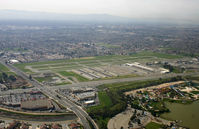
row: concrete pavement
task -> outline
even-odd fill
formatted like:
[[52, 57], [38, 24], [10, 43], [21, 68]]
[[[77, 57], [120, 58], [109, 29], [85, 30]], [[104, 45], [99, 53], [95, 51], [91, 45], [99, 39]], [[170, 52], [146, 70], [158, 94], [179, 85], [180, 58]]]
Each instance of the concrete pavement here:
[[85, 129], [90, 129], [90, 124], [89, 126], [88, 120], [90, 120], [93, 125], [96, 129], [98, 129], [98, 127], [97, 125], [91, 117], [86, 113], [85, 112], [82, 108], [79, 108], [79, 106], [75, 104], [71, 101], [64, 97], [58, 94], [58, 93], [51, 89], [46, 86], [45, 86], [41, 84], [35, 80], [34, 79], [30, 80], [27, 75], [12, 65], [8, 64], [7, 65], [4, 61], [0, 61], [3, 65], [7, 66], [9, 69], [13, 71], [18, 75], [22, 77], [28, 81], [30, 83], [37, 89], [45, 94], [50, 98], [54, 99], [57, 102], [66, 108], [74, 112], [81, 121]]

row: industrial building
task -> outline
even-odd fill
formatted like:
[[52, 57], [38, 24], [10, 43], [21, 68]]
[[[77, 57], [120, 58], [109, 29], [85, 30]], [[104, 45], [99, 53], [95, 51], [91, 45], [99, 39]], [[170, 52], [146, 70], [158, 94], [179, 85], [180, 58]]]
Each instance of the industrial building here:
[[136, 67], [136, 68], [144, 70], [150, 72], [154, 72], [154, 69], [144, 66], [137, 62], [133, 62], [135, 63], [126, 63], [125, 65], [127, 66]]

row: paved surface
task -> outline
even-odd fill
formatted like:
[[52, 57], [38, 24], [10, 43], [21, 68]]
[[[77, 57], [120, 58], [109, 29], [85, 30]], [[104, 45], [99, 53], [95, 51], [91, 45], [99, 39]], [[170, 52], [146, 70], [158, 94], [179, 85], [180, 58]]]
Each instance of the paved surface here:
[[[91, 121], [95, 128], [98, 129], [98, 127], [92, 118], [79, 106], [75, 104], [71, 101], [70, 100], [54, 91], [57, 89], [59, 89], [69, 87], [77, 87], [86, 86], [95, 87], [104, 84], [108, 84], [122, 82], [126, 82], [144, 80], [148, 80], [162, 78], [168, 78], [177, 76], [196, 75], [199, 73], [178, 74], [171, 73], [169, 74], [157, 75], [153, 75], [145, 77], [137, 77], [129, 78], [117, 79], [105, 80], [93, 81], [77, 83], [59, 86], [45, 86], [41, 84], [35, 80], [29, 80], [28, 76], [21, 71], [15, 67], [11, 65], [7, 64], [4, 63], [4, 61], [0, 61], [1, 63], [5, 65], [10, 69], [25, 79], [35, 87], [31, 89], [26, 89], [25, 91], [28, 91], [33, 89], [37, 89], [56, 101], [60, 104], [72, 111], [79, 117], [83, 124], [83, 125], [86, 129], [90, 129], [89, 123], [88, 123], [87, 119]], [[15, 93], [24, 91], [25, 90], [23, 89], [17, 89], [13, 90], [5, 91], [4, 94], [9, 93]]]
[[173, 73], [169, 73], [171, 74], [167, 74], [151, 75], [143, 77], [137, 77], [127, 78], [117, 79], [103, 80], [93, 81], [85, 82], [70, 84], [58, 86], [52, 86], [48, 88], [55, 89], [63, 89], [67, 87], [80, 87], [85, 86], [92, 87], [96, 87], [103, 84], [110, 84], [114, 83], [127, 82], [133, 81], [148, 80], [156, 79], [161, 78], [169, 78], [179, 76], [195, 75], [199, 74], [197, 73], [187, 73], [185, 74], [181, 73], [177, 74]]
[[50, 98], [54, 99], [57, 102], [69, 110], [73, 111], [82, 122], [82, 123], [85, 128], [86, 129], [90, 129], [90, 127], [88, 121], [89, 119], [93, 125], [96, 129], [98, 129], [98, 127], [96, 123], [94, 121], [83, 109], [66, 98], [60, 95], [56, 92], [48, 87], [41, 84], [35, 80], [34, 79], [30, 80], [26, 74], [25, 74], [21, 71], [15, 67], [9, 64], [5, 64], [4, 61], [0, 61], [0, 62], [6, 66], [11, 70], [13, 71], [18, 75], [24, 78], [25, 79], [34, 86], [35, 86], [35, 88], [42, 92]]

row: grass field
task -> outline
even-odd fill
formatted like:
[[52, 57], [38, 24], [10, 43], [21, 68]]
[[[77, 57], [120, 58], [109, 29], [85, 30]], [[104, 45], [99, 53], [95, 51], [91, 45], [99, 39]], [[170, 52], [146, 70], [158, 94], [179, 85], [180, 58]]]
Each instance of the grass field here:
[[53, 78], [51, 77], [34, 77], [38, 82], [49, 81]]
[[104, 43], [97, 43], [98, 46], [101, 46], [109, 48], [119, 48], [120, 46], [121, 45], [116, 45]]
[[54, 66], [58, 66], [67, 65], [67, 63], [72, 63], [68, 65], [76, 65], [73, 63], [77, 62], [81, 64], [87, 64], [96, 63], [96, 61], [109, 62], [113, 62], [111, 61], [120, 59], [129, 60], [133, 60], [132, 56], [133, 57], [139, 57], [149, 58], [153, 57], [169, 59], [173, 59], [182, 58], [182, 56], [178, 55], [165, 54], [161, 53], [156, 53], [148, 51], [145, 52], [141, 52], [129, 55], [130, 56], [124, 55], [126, 56], [120, 55], [114, 55], [102, 56], [98, 56], [90, 58], [76, 58], [68, 60], [61, 60], [51, 61], [37, 62], [27, 63], [19, 64], [15, 64], [15, 66], [22, 68], [26, 66], [32, 66], [36, 68], [41, 68], [46, 66], [36, 66], [39, 65], [48, 65], [53, 67]]
[[[182, 56], [159, 53], [156, 53], [148, 51], [143, 51], [145, 52], [141, 52], [129, 55], [116, 55], [100, 56], [92, 57], [76, 58], [68, 60], [65, 59], [61, 60], [50, 61], [38, 62], [24, 63], [18, 64], [14, 64], [17, 68], [21, 69], [24, 72], [28, 74], [32, 74], [40, 72], [44, 72], [48, 71], [54, 73], [58, 73], [66, 77], [71, 80], [76, 79], [80, 82], [88, 81], [90, 80], [78, 74], [71, 72], [67, 72], [65, 71], [70, 71], [76, 69], [80, 69], [88, 67], [98, 67], [112, 65], [119, 65], [127, 63], [136, 62], [144, 63], [150, 61], [148, 62], [160, 60], [163, 58], [166, 59], [174, 59], [181, 58]], [[122, 76], [106, 78], [102, 78], [99, 80], [122, 78], [135, 77], [138, 75], [126, 75]], [[44, 78], [37, 78], [38, 81], [41, 82], [45, 80]], [[95, 79], [98, 80], [100, 79]]]
[[87, 112], [92, 112], [93, 110], [97, 110], [95, 111], [100, 110], [106, 108], [111, 108], [109, 107], [113, 104], [112, 103], [111, 99], [105, 91], [100, 91], [99, 93], [98, 91], [98, 96], [100, 104], [96, 106], [89, 107], [87, 110]]
[[111, 106], [112, 104], [112, 102], [110, 98], [105, 91], [100, 91], [99, 93], [98, 91], [98, 96], [100, 103], [99, 105], [91, 107], [87, 109], [88, 111], [91, 110], [98, 110], [106, 107], [107, 108]]
[[11, 75], [16, 75], [16, 74], [10, 71], [7, 67], [0, 63], [0, 75], [1, 77], [3, 72], [7, 74], [8, 76]]
[[136, 54], [132, 54], [132, 56], [151, 56], [159, 58], [172, 59], [182, 58], [184, 56], [179, 55], [175, 55], [160, 53], [158, 53], [147, 51], [143, 52], [137, 53]]
[[[38, 82], [42, 83], [43, 82], [47, 82], [52, 81], [52, 77], [34, 77], [34, 80], [35, 78]], [[72, 83], [68, 82], [63, 81], [63, 82], [53, 84], [55, 85], [53, 86], [57, 86], [70, 84]]]
[[0, 63], [0, 72], [8, 72], [9, 70], [7, 67]]
[[68, 120], [69, 116], [70, 117], [76, 118], [75, 117], [74, 113], [70, 112], [66, 112], [54, 113], [50, 113], [46, 112], [48, 113], [37, 112], [39, 113], [35, 112], [26, 112], [14, 110], [4, 108], [0, 108], [0, 112], [2, 117], [14, 119], [22, 120], [33, 121], [39, 121], [37, 122], [46, 121], [56, 121], [54, 120], [59, 121]]
[[163, 127], [162, 125], [154, 122], [152, 122], [148, 123], [145, 127], [147, 129], [159, 129]]
[[199, 94], [199, 91], [193, 91], [190, 93], [197, 94], [195, 95]]
[[78, 81], [82, 82], [86, 81], [90, 81], [88, 79], [81, 76], [73, 72], [70, 72], [62, 71], [58, 73], [62, 75], [62, 76], [69, 77], [75, 77]]
[[[27, 73], [31, 73], [33, 71], [29, 71], [31, 70], [25, 68], [25, 66], [30, 66], [33, 68], [40, 70], [57, 70], [57, 69], [61, 70], [61, 68], [65, 69], [66, 70], [68, 69], [81, 67], [81, 65], [92, 66], [98, 66], [102, 65], [101, 63], [116, 64], [126, 63], [126, 62], [130, 61], [145, 60], [151, 60], [155, 58], [156, 58], [157, 61], [157, 58], [172, 59], [182, 58], [182, 56], [176, 55], [165, 54], [161, 53], [156, 53], [147, 51], [145, 52], [141, 52], [129, 55], [130, 56], [124, 55], [126, 56], [120, 55], [114, 55], [102, 56], [98, 56], [90, 58], [76, 58], [68, 60], [59, 60], [53, 61], [37, 62], [27, 63], [17, 64], [13, 64], [17, 67], [23, 71]], [[102, 62], [100, 63], [98, 62]]]
[[29, 73], [34, 73], [30, 70], [25, 68], [25, 66], [29, 66], [25, 63], [21, 63], [23, 64], [14, 64], [14, 66], [20, 69], [24, 72]]
[[127, 101], [123, 93], [127, 91], [134, 90], [140, 88], [156, 85], [168, 82], [176, 81], [181, 80], [181, 77], [173, 77], [175, 78], [159, 79], [153, 80], [139, 81], [125, 82], [109, 84], [105, 84], [98, 87], [99, 93], [100, 106], [89, 107], [87, 110], [87, 111], [97, 122], [100, 128], [104, 128], [107, 127], [107, 120], [111, 118], [117, 114], [125, 110], [127, 106]]

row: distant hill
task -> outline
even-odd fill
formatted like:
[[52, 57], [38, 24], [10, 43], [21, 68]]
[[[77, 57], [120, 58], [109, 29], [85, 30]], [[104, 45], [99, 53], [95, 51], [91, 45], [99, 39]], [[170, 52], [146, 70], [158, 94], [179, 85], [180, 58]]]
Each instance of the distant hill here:
[[82, 21], [99, 22], [128, 22], [133, 20], [125, 17], [114, 16], [106, 14], [81, 14], [83, 15], [77, 14], [67, 14], [55, 13], [37, 12], [26, 11], [8, 10], [0, 10], [0, 20], [44, 20], [61, 21]]

